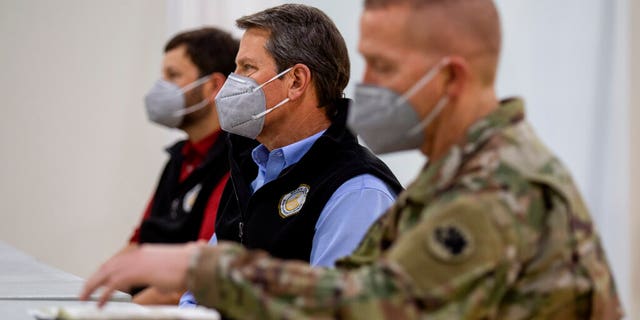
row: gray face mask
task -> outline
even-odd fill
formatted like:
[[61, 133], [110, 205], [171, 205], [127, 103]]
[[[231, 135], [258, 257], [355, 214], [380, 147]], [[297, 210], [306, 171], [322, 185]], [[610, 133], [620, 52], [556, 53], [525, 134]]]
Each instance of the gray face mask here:
[[439, 71], [448, 64], [449, 60], [445, 58], [437, 65], [431, 69], [407, 91], [401, 96], [387, 88], [370, 85], [359, 84], [356, 88], [354, 101], [349, 110], [348, 125], [355, 133], [359, 135], [374, 153], [381, 154], [398, 151], [416, 149], [424, 144], [424, 131], [444, 108], [449, 102], [449, 97], [445, 96], [439, 100], [430, 113], [421, 121], [415, 110], [409, 102], [410, 98], [435, 78]]
[[252, 78], [231, 73], [218, 93], [215, 99], [220, 125], [223, 130], [231, 133], [254, 139], [259, 135], [263, 128], [264, 124], [264, 116], [290, 101], [288, 97], [271, 108], [267, 109], [266, 104], [266, 98], [262, 88], [266, 85], [279, 78], [293, 68], [288, 68], [264, 83], [260, 85]]
[[153, 122], [167, 127], [174, 128], [180, 126], [183, 120], [184, 116], [201, 109], [209, 104], [209, 100], [205, 99], [197, 104], [187, 107], [185, 106], [186, 102], [185, 93], [207, 82], [210, 76], [205, 76], [181, 88], [170, 82], [162, 79], [158, 80], [150, 90], [145, 97], [145, 106], [149, 120]]

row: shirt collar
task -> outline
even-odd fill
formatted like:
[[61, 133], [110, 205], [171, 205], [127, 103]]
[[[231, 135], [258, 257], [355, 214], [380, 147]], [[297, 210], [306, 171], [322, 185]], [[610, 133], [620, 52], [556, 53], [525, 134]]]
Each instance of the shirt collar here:
[[218, 130], [203, 138], [196, 142], [192, 142], [189, 140], [183, 145], [182, 152], [183, 156], [187, 156], [192, 154], [200, 157], [204, 157], [208, 152], [213, 145], [217, 140], [222, 131]]
[[253, 149], [252, 154], [253, 161], [261, 168], [265, 168], [269, 159], [271, 154], [282, 154], [284, 159], [284, 165], [282, 169], [284, 169], [298, 162], [309, 150], [317, 140], [326, 130], [321, 131], [304, 139], [278, 149], [274, 149], [273, 151], [269, 152], [267, 148], [262, 144]]

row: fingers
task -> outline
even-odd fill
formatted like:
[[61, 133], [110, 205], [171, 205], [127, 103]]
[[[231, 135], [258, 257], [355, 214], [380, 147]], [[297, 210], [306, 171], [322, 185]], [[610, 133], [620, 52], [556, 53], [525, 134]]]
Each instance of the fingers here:
[[98, 302], [101, 307], [116, 290], [123, 290], [135, 285], [150, 285], [169, 290], [186, 289], [186, 276], [190, 259], [193, 255], [196, 248], [207, 246], [204, 242], [199, 244], [164, 246], [141, 246], [137, 249], [115, 256], [101, 267], [98, 271], [87, 280], [80, 296], [80, 300], [89, 300], [92, 293], [101, 287], [106, 287]]
[[110, 272], [111, 269], [107, 268], [100, 268], [102, 269], [98, 272], [87, 281], [80, 296], [80, 300], [85, 301], [89, 300], [91, 296], [97, 289], [102, 288], [103, 290], [98, 299], [98, 307], [102, 308], [109, 300], [116, 290], [121, 290], [125, 289], [125, 279]]
[[113, 294], [115, 290], [121, 290], [132, 284], [127, 282], [127, 278], [123, 273], [127, 270], [126, 266], [130, 264], [128, 258], [129, 254], [123, 254], [125, 255], [117, 256], [108, 261], [99, 268], [97, 272], [92, 275], [86, 282], [80, 295], [80, 300], [85, 301], [89, 300], [94, 292], [103, 286], [104, 290], [101, 295], [98, 302], [100, 307], [104, 305], [105, 303]]
[[81, 294], [80, 295], [80, 300], [85, 301], [89, 300], [90, 296], [94, 292], [107, 281], [109, 273], [105, 264], [95, 273], [86, 281]]
[[98, 307], [101, 308], [103, 307], [113, 294], [114, 293], [116, 289], [114, 287], [110, 286], [109, 287], [105, 287], [103, 292], [101, 296], [98, 301]]

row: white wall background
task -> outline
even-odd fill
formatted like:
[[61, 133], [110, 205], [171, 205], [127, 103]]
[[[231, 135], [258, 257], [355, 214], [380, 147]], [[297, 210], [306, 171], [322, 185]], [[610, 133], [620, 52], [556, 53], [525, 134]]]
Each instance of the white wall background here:
[[[302, 1], [258, 0], [236, 1], [227, 0], [103, 1], [61, 0], [54, 2], [31, 0], [2, 0], [0, 5], [0, 97], [5, 98], [0, 119], [0, 145], [2, 149], [0, 178], [0, 238], [63, 269], [85, 276], [101, 261], [122, 246], [139, 217], [165, 158], [162, 149], [177, 136], [146, 122], [142, 105], [142, 96], [159, 73], [162, 47], [169, 36], [181, 30], [207, 24], [223, 27], [240, 36], [233, 23], [235, 18], [284, 2], [301, 2], [319, 7], [334, 19], [346, 39], [352, 60], [352, 80], [347, 90], [348, 96], [362, 75], [363, 63], [356, 50], [361, 1], [313, 0]], [[529, 117], [542, 138], [570, 168], [597, 221], [627, 309], [640, 301], [639, 291], [632, 299], [631, 290], [632, 271], [638, 274], [639, 266], [631, 267], [632, 246], [631, 241], [630, 176], [631, 123], [637, 123], [640, 112], [631, 113], [630, 50], [630, 39], [639, 42], [640, 25], [631, 34], [630, 0], [532, 0], [522, 1], [496, 0], [502, 14], [505, 41], [498, 85], [500, 96], [520, 95], [527, 100]], [[425, 162], [419, 154], [411, 152], [383, 157], [404, 183], [409, 183]], [[640, 8], [633, 17], [640, 17]]]
[[2, 100], [0, 122], [0, 239], [70, 272], [85, 276], [124, 243], [143, 210], [164, 159], [162, 148], [168, 141], [166, 132], [147, 123], [141, 98], [159, 72], [166, 27], [165, 8], [156, 1], [95, 1], [71, 0], [49, 1], [24, 0], [4, 1], [0, 4], [0, 96]]
[[631, 21], [632, 25], [631, 40], [631, 77], [630, 94], [631, 92], [630, 115], [628, 122], [631, 128], [631, 158], [630, 193], [632, 222], [629, 226], [632, 238], [631, 243], [632, 269], [632, 276], [630, 280], [632, 287], [633, 314], [634, 319], [640, 318], [640, 272], [637, 271], [640, 267], [640, 233], [637, 231], [640, 226], [640, 197], [637, 196], [640, 194], [640, 142], [640, 126], [637, 125], [640, 118], [640, 60], [634, 57], [640, 56], [640, 18], [640, 1], [631, 1], [631, 7], [632, 17]]

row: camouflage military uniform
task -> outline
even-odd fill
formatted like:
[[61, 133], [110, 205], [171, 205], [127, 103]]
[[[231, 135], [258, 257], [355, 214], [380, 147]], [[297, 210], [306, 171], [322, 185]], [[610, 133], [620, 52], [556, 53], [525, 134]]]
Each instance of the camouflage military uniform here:
[[452, 147], [444, 159], [426, 166], [413, 184], [398, 199], [395, 205], [372, 226], [357, 250], [334, 269], [311, 268], [305, 263], [279, 261], [259, 252], [250, 252], [236, 245], [224, 244], [203, 250], [195, 259], [188, 276], [189, 287], [203, 305], [211, 306], [239, 319], [303, 319], [307, 318], [378, 319], [618, 319], [622, 313], [609, 267], [585, 205], [565, 168], [537, 139], [525, 120], [522, 100], [507, 100], [494, 112], [470, 127], [465, 143]]

